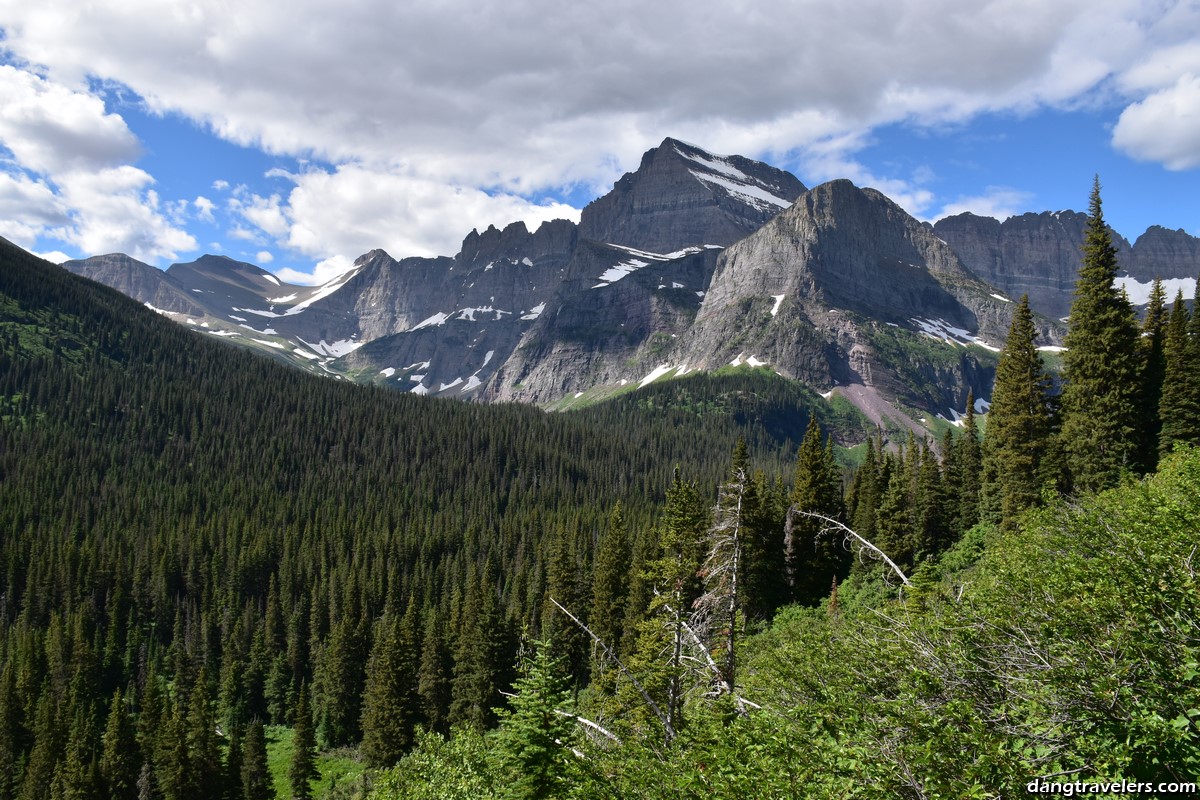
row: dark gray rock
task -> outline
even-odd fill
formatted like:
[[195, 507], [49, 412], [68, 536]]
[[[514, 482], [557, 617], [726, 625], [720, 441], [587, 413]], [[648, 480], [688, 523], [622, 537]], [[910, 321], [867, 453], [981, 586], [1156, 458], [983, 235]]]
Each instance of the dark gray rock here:
[[621, 245], [658, 253], [671, 253], [690, 246], [727, 245], [746, 236], [789, 205], [806, 189], [792, 174], [740, 156], [716, 156], [693, 146], [667, 137], [660, 146], [645, 153], [637, 171], [623, 176], [609, 193], [587, 205], [581, 213], [580, 236], [597, 241]]

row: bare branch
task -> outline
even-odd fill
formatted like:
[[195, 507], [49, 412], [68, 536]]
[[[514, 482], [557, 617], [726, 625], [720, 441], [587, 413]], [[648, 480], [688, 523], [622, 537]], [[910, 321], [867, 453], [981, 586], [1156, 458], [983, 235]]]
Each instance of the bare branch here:
[[794, 516], [803, 516], [819, 520], [824, 523], [821, 534], [833, 531], [841, 531], [848, 539], [852, 539], [857, 542], [872, 555], [887, 564], [895, 573], [906, 587], [911, 587], [911, 584], [903, 572], [884, 552], [846, 525], [828, 516], [815, 512], [800, 510], [794, 505], [789, 508], [787, 516], [787, 525], [791, 527]]
[[675, 738], [675, 731], [670, 719], [664, 714], [645, 689], [624, 664], [620, 661], [615, 652], [586, 625], [551, 596], [550, 601], [556, 607], [584, 631], [603, 649], [605, 653], [617, 666], [620, 671], [629, 679], [639, 692], [648, 706], [659, 720], [664, 727], [665, 737], [668, 744]]

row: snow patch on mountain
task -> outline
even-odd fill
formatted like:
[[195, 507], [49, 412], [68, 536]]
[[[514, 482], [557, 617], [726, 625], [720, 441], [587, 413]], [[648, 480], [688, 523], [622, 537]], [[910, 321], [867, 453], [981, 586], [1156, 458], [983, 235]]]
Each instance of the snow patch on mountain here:
[[522, 320], [536, 320], [545, 311], [546, 303], [542, 302], [531, 309], [528, 313], [524, 314], [519, 318]]
[[774, 305], [770, 313], [772, 317], [776, 316], [780, 308], [782, 303], [785, 296], [783, 293], [779, 295], [774, 295], [773, 297], [775, 301]]
[[308, 347], [313, 351], [326, 356], [335, 357], [340, 357], [352, 352], [365, 344], [348, 339], [328, 343], [323, 339], [317, 344], [310, 343], [302, 339], [297, 339], [302, 343]]

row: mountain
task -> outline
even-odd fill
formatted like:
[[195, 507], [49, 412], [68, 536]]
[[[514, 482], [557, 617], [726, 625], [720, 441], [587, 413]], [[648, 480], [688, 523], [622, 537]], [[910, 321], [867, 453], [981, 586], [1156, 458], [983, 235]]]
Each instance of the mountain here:
[[[1053, 318], [1062, 318], [1069, 314], [1087, 221], [1086, 214], [1070, 211], [1013, 216], [1003, 221], [965, 213], [941, 219], [933, 225], [934, 232], [951, 246], [970, 270], [983, 279], [1002, 289], [1012, 297], [1029, 294], [1031, 308]], [[1153, 225], [1132, 244], [1114, 231], [1113, 240], [1124, 275], [1119, 280], [1135, 304], [1147, 303], [1151, 281], [1156, 277], [1162, 277], [1167, 285], [1168, 301], [1186, 283], [1189, 294], [1200, 269], [1200, 240], [1181, 230], [1173, 231]]]
[[803, 184], [788, 172], [739, 156], [717, 156], [688, 143], [669, 138], [643, 156], [638, 170], [619, 179], [610, 192], [586, 206], [581, 213], [580, 234], [583, 238], [658, 253], [667, 253], [698, 245], [725, 246], [749, 234], [791, 203], [806, 190]]
[[[957, 417], [970, 390], [985, 406], [1016, 295], [1028, 291], [1041, 314], [1041, 346], [1058, 346], [1073, 287], [1086, 216], [1072, 212], [1024, 215], [1001, 222], [965, 213], [930, 225], [916, 220], [878, 191], [837, 180], [809, 189], [787, 172], [738, 156], [721, 156], [668, 137], [607, 193], [584, 208], [578, 224], [556, 219], [531, 232], [522, 222], [468, 233], [454, 257], [396, 259], [380, 249], [362, 255], [348, 272], [318, 288], [288, 285], [253, 265], [211, 255], [160, 273], [119, 255], [65, 263], [68, 269], [106, 282], [186, 325], [319, 373], [411, 392], [491, 402], [518, 401], [559, 408], [587, 404], [664, 378], [734, 368], [764, 368], [828, 394], [835, 391], [879, 424], [925, 429], [933, 416]], [[1151, 229], [1132, 246], [1117, 237], [1127, 287], [1135, 301], [1154, 274], [1183, 279], [1197, 273], [1197, 241], [1185, 233]]]

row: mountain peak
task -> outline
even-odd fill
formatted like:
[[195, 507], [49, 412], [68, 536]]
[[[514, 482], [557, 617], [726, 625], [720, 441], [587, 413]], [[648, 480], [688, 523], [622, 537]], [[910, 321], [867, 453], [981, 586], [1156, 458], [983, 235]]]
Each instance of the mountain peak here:
[[580, 235], [584, 238], [660, 253], [675, 252], [687, 247], [710, 245], [725, 246], [749, 234], [792, 203], [806, 188], [790, 173], [745, 157], [716, 155], [694, 145], [667, 136], [659, 146], [644, 153], [638, 169], [617, 181], [612, 191], [588, 205], [581, 214]]

